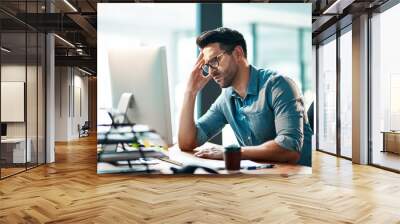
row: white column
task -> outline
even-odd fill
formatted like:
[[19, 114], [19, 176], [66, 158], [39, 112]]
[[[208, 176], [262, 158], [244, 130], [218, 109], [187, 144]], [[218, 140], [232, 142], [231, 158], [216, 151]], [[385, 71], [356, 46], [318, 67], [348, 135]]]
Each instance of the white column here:
[[[50, 163], [55, 162], [55, 146], [54, 142], [55, 130], [55, 45], [54, 34], [50, 33], [46, 35], [46, 163]], [[54, 12], [54, 6], [50, 1], [46, 1], [46, 12]]]
[[352, 159], [354, 163], [361, 164], [368, 164], [368, 38], [368, 15], [362, 15], [359, 17], [354, 19], [352, 25], [352, 70], [353, 74], [352, 83], [352, 93], [353, 97], [352, 104]]
[[55, 126], [55, 55], [54, 50], [55, 46], [54, 41], [54, 34], [47, 34], [46, 39], [46, 59], [47, 63], [46, 72], [46, 102], [47, 107], [46, 108], [46, 141], [47, 145], [46, 150], [46, 163], [51, 163], [55, 161], [55, 148], [54, 144]]

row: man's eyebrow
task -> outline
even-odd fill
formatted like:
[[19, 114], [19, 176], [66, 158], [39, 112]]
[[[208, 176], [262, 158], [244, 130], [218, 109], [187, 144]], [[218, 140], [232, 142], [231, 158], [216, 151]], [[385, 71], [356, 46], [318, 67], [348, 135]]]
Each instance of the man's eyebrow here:
[[210, 59], [206, 62], [210, 62], [208, 61], [212, 60], [218, 56], [218, 54], [212, 57], [210, 57]]

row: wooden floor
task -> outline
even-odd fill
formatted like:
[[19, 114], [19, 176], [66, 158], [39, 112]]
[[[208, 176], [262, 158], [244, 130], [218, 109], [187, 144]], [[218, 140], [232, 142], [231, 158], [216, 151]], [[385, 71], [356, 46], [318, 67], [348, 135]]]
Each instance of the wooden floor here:
[[10, 168], [6, 167], [8, 168], [1, 168], [1, 178], [2, 178], [18, 173], [26, 170], [25, 166], [24, 168]]
[[39, 167], [0, 181], [0, 223], [178, 223], [348, 223], [400, 223], [400, 175], [369, 166], [352, 165], [350, 161], [341, 159], [319, 152], [313, 153], [313, 174], [287, 177], [278, 176], [204, 177], [197, 176], [185, 177], [158, 176], [138, 177], [126, 175], [96, 175], [96, 145], [95, 138], [85, 138], [80, 141], [67, 144], [58, 144], [56, 148], [56, 163]]
[[373, 163], [379, 165], [386, 167], [388, 167], [396, 170], [400, 170], [400, 154], [398, 154], [390, 152], [382, 152], [378, 150], [375, 150], [373, 154]]

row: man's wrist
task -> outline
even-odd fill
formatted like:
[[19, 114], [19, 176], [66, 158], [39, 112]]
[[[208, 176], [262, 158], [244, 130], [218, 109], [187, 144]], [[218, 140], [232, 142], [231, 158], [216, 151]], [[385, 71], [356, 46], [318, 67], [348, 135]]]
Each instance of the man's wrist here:
[[198, 91], [193, 90], [189, 89], [188, 88], [185, 92], [185, 96], [186, 95], [192, 98], [196, 97], [196, 96], [198, 92]]
[[241, 160], [247, 160], [248, 158], [247, 157], [247, 153], [245, 148], [243, 147], [241, 147]]

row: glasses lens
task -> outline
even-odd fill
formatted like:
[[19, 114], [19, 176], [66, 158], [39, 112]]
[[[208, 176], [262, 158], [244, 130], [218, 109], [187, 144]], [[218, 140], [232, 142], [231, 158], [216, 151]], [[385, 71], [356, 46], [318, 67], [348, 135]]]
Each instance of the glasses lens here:
[[203, 75], [208, 75], [209, 73], [209, 66], [207, 65], [203, 65], [202, 67]]
[[219, 65], [218, 60], [217, 58], [212, 59], [214, 60], [209, 61], [209, 65], [214, 68], [218, 67], [218, 63]]

